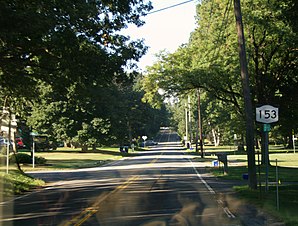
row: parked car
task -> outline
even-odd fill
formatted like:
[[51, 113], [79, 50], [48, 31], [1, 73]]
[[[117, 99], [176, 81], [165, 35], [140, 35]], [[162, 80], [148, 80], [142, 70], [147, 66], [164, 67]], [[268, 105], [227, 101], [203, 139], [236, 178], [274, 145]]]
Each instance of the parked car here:
[[37, 135], [32, 139], [34, 139], [35, 147], [35, 151], [47, 151], [51, 149], [50, 143], [48, 137], [49, 136], [43, 135]]
[[16, 139], [16, 143], [17, 149], [22, 149], [26, 148], [26, 146], [23, 142], [23, 141], [22, 137], [16, 137], [15, 141]]
[[[8, 139], [1, 137], [0, 138], [0, 146], [7, 146], [8, 142]], [[13, 143], [12, 139], [10, 142], [10, 145], [14, 144]]]
[[153, 146], [158, 144], [158, 142], [156, 142], [153, 140], [146, 140], [146, 141], [141, 143], [140, 146], [142, 147], [149, 146]]

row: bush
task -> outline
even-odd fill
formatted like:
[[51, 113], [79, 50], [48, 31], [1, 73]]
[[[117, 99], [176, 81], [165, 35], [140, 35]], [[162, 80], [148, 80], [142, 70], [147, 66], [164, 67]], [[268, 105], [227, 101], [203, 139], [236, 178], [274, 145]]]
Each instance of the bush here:
[[16, 159], [14, 158], [17, 158], [18, 162], [21, 163], [25, 163], [29, 164], [32, 163], [31, 156], [27, 154], [23, 153], [18, 153], [15, 155], [10, 155], [10, 160], [8, 160], [12, 163], [13, 163], [17, 162], [15, 161]]
[[[29, 155], [25, 153], [18, 153], [17, 152], [16, 157], [19, 163], [27, 164], [31, 164], [32, 162], [32, 157]], [[47, 160], [45, 158], [41, 157], [35, 156], [35, 164], [45, 164]], [[10, 162], [15, 163], [16, 161], [15, 162], [15, 157], [14, 155], [10, 155]]]
[[35, 158], [35, 163], [38, 164], [45, 164], [47, 160], [43, 157], [38, 157], [37, 155]]

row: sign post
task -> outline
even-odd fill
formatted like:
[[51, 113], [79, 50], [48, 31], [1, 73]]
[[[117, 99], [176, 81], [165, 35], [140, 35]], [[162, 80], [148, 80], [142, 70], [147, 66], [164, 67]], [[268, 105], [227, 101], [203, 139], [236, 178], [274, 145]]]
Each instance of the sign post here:
[[31, 132], [30, 134], [32, 137], [33, 142], [32, 145], [32, 168], [35, 168], [35, 136], [39, 135], [37, 134], [39, 133]]
[[270, 124], [278, 121], [278, 108], [275, 107], [270, 105], [262, 105], [264, 106], [257, 107], [256, 110], [256, 121], [262, 123], [263, 123], [264, 141], [265, 164], [266, 166], [266, 173], [265, 186], [267, 192], [268, 190], [268, 181], [269, 161], [269, 132], [271, 129], [271, 128]]
[[270, 124], [263, 124], [264, 140], [264, 145], [265, 161], [265, 168], [266, 166], [265, 171], [265, 186], [267, 192], [268, 190], [268, 183], [269, 167], [269, 138]]
[[293, 129], [292, 134], [293, 147], [294, 155], [295, 153], [295, 142], [297, 139], [297, 137], [295, 137], [295, 134]]
[[144, 141], [144, 149], [146, 145], [146, 139], [149, 137], [145, 136], [142, 136], [142, 138]]
[[9, 158], [10, 146], [10, 142], [8, 139], [7, 146], [7, 151], [6, 155], [7, 153], [6, 160], [6, 174], [8, 174], [9, 170]]

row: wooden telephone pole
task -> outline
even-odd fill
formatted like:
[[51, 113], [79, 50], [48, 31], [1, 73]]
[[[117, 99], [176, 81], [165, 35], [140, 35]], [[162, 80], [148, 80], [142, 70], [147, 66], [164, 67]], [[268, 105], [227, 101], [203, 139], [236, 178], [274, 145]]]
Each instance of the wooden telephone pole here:
[[257, 188], [256, 172], [255, 158], [254, 139], [254, 124], [252, 106], [250, 90], [249, 83], [249, 78], [248, 71], [246, 54], [245, 45], [245, 40], [244, 36], [242, 18], [240, 0], [234, 0], [234, 12], [235, 14], [238, 39], [239, 55], [240, 59], [241, 77], [243, 90], [246, 125], [246, 141], [248, 161], [248, 174], [249, 186], [252, 190]]

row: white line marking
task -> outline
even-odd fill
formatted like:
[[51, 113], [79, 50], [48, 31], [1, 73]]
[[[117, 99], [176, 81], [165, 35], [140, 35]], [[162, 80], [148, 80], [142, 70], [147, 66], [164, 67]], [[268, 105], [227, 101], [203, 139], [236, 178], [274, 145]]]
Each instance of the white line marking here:
[[229, 207], [224, 207], [223, 209], [226, 214], [229, 218], [235, 218], [235, 215], [231, 214], [233, 213], [227, 208]]
[[211, 194], [216, 194], [216, 193], [210, 186], [202, 177], [201, 175], [197, 170], [194, 165], [192, 161], [188, 158], [188, 160], [192, 165], [192, 166], [196, 173], [199, 178], [205, 186], [209, 191]]

